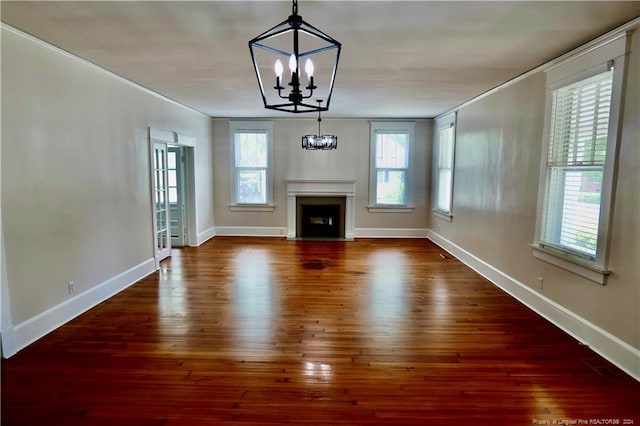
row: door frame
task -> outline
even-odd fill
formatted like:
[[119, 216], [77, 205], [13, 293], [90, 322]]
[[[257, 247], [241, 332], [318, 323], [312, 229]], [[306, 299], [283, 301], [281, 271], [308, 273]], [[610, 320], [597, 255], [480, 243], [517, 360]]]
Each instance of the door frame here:
[[155, 260], [156, 270], [160, 268], [160, 260], [157, 248], [157, 237], [156, 233], [157, 225], [157, 221], [155, 211], [154, 188], [154, 164], [153, 160], [154, 150], [154, 144], [158, 143], [167, 145], [178, 145], [184, 147], [183, 154], [185, 158], [184, 167], [184, 188], [186, 228], [186, 238], [185, 245], [195, 247], [197, 246], [197, 223], [196, 208], [195, 185], [195, 150], [196, 138], [171, 131], [148, 127], [149, 177], [149, 191], [151, 204], [150, 210], [152, 218], [152, 243], [153, 255]]
[[[173, 144], [168, 146], [167, 154], [169, 158], [168, 167], [169, 179], [168, 183], [169, 195], [169, 210], [172, 247], [182, 247], [187, 245], [187, 237], [186, 233], [187, 227], [185, 187], [185, 179], [184, 175], [185, 163], [185, 157], [184, 152], [186, 148], [182, 146]], [[171, 196], [171, 190], [175, 187], [176, 192], [176, 200], [172, 203]], [[171, 177], [172, 171], [175, 171], [175, 186], [171, 185]], [[175, 155], [175, 168], [171, 169], [171, 157]], [[174, 235], [174, 220], [177, 221], [176, 235]]]
[[197, 222], [195, 188], [195, 152], [196, 138], [178, 133], [175, 133], [175, 141], [171, 144], [183, 147], [184, 165], [183, 163], [184, 191], [185, 215], [186, 225], [185, 246], [198, 247], [197, 232]]

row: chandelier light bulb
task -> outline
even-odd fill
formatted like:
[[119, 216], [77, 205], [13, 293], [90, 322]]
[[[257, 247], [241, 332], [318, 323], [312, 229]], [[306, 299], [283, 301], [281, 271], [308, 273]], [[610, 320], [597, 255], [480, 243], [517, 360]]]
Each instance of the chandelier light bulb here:
[[307, 58], [305, 64], [305, 72], [309, 78], [313, 77], [314, 71], [314, 65], [311, 59]]
[[281, 60], [280, 59], [276, 59], [278, 60], [275, 62], [274, 68], [276, 76], [280, 79], [282, 77], [283, 71], [283, 64]]
[[295, 55], [292, 54], [289, 59], [289, 68], [292, 74], [296, 72], [297, 66], [297, 61]]

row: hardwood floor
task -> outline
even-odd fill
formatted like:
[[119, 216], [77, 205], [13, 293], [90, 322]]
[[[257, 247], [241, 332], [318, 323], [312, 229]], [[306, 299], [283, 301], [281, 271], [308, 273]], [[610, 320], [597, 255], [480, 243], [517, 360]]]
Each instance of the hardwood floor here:
[[640, 425], [640, 384], [454, 259], [442, 259], [442, 250], [424, 240], [359, 240], [355, 242], [333, 242], [217, 237], [199, 248], [177, 249], [158, 271], [13, 356], [2, 362], [2, 425], [253, 425], [276, 424], [325, 425], [528, 425], [556, 420], [556, 424], [624, 424], [625, 418]]

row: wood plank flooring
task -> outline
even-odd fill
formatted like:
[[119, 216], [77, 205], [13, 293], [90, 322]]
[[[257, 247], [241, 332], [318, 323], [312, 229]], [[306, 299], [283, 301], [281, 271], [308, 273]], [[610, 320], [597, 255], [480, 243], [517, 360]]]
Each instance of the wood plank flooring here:
[[278, 425], [495, 425], [568, 424], [640, 424], [640, 384], [455, 260], [441, 258], [442, 250], [424, 240], [359, 240], [355, 242], [288, 241], [282, 239], [217, 237], [200, 247], [177, 250], [158, 272], [146, 278], [2, 363], [2, 425]]

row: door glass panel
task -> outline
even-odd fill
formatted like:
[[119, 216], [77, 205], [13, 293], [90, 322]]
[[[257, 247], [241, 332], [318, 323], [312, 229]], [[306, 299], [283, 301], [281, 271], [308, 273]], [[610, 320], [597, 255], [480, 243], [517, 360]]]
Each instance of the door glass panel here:
[[176, 170], [173, 170], [169, 169], [168, 172], [168, 179], [169, 187], [176, 187], [177, 185], [177, 177]]
[[169, 207], [167, 197], [167, 160], [166, 162], [167, 149], [165, 145], [155, 144], [153, 154], [153, 169], [154, 186], [153, 190], [155, 209], [155, 218], [157, 253], [156, 255], [159, 260], [170, 256], [170, 242], [168, 232], [168, 215]]
[[177, 188], [171, 188], [170, 186], [169, 191], [169, 202], [172, 203], [177, 203], [178, 199]]

